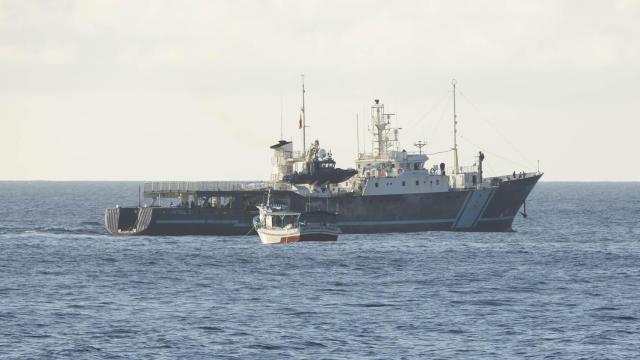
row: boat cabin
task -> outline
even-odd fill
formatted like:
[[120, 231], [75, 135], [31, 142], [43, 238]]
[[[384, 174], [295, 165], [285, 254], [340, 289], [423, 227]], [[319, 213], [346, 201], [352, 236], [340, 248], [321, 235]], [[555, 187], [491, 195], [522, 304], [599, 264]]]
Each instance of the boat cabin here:
[[265, 214], [265, 224], [267, 228], [277, 228], [290, 229], [299, 227], [300, 223], [300, 213], [295, 212], [281, 211], [274, 212], [269, 212]]

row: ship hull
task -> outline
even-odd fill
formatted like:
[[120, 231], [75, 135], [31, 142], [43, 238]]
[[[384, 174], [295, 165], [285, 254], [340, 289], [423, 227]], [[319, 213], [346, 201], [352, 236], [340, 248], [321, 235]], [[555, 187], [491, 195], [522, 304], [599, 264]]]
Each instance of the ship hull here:
[[[326, 198], [307, 198], [292, 192], [272, 192], [272, 196], [278, 201], [285, 203], [294, 211], [324, 210], [338, 213], [337, 224], [342, 233], [371, 233], [437, 231], [453, 231], [504, 232], [513, 231], [511, 224], [528, 195], [542, 175], [538, 174], [524, 178], [516, 178], [501, 182], [499, 186], [482, 189], [465, 190], [431, 193], [365, 196], [347, 194]], [[231, 196], [234, 200], [230, 208], [173, 208], [163, 207], [107, 209], [105, 213], [105, 226], [112, 235], [247, 235], [252, 232], [252, 218], [257, 215], [256, 204], [261, 202], [263, 193], [258, 191], [227, 191], [205, 194]]]
[[296, 231], [287, 233], [282, 231], [271, 231], [263, 229], [257, 230], [257, 231], [261, 241], [264, 244], [293, 243], [296, 242], [319, 241], [336, 241], [338, 237], [338, 233], [334, 231]]

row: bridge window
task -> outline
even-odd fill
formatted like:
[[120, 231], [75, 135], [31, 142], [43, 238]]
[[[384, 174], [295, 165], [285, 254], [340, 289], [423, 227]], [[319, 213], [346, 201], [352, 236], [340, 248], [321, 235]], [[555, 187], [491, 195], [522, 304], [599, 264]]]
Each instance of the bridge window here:
[[402, 186], [405, 186], [406, 185], [405, 181], [402, 181]]
[[375, 184], [376, 189], [378, 187], [379, 185], [379, 184], [377, 181]]
[[419, 180], [416, 180], [415, 184], [416, 182], [416, 186], [419, 186]]

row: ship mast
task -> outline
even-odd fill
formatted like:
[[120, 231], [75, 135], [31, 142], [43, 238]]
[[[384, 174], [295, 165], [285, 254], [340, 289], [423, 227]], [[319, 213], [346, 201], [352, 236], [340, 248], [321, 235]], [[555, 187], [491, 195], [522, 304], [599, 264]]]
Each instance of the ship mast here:
[[377, 156], [381, 157], [385, 154], [386, 144], [384, 136], [387, 124], [384, 120], [384, 116], [383, 112], [384, 110], [383, 105], [380, 105], [378, 99], [375, 100], [374, 111], [374, 123], [373, 127], [376, 132], [376, 136], [377, 148]]
[[453, 113], [454, 135], [454, 144], [453, 148], [454, 156], [454, 169], [453, 174], [458, 174], [459, 169], [458, 160], [457, 134], [457, 124], [456, 101], [456, 80], [454, 79], [452, 80], [453, 90]]
[[356, 115], [356, 129], [357, 147], [357, 159], [361, 158], [360, 157], [360, 151], [359, 134], [359, 117], [357, 113]]
[[283, 136], [283, 97], [281, 94], [280, 105], [280, 138], [281, 140], [284, 139]]
[[300, 125], [302, 129], [302, 141], [303, 145], [302, 149], [303, 155], [304, 157], [306, 150], [306, 123], [305, 102], [305, 93], [304, 78], [304, 74], [301, 75], [302, 81], [302, 104], [301, 113], [302, 111], [301, 123]]

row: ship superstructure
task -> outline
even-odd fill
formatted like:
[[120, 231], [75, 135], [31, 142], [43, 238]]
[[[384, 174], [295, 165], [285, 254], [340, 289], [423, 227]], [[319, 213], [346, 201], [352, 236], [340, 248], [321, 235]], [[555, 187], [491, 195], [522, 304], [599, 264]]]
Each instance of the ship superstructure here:
[[425, 164], [430, 158], [420, 150], [419, 153], [411, 153], [404, 149], [400, 150], [399, 143], [399, 129], [391, 127], [391, 120], [394, 114], [385, 113], [383, 105], [377, 98], [371, 108], [371, 125], [373, 141], [372, 152], [368, 153], [359, 153], [356, 161], [357, 175], [343, 186], [346, 190], [360, 193], [363, 196], [441, 192], [449, 191], [449, 177], [446, 173], [444, 165], [435, 165], [430, 169], [425, 169]]
[[[483, 181], [482, 166], [485, 156], [481, 151], [471, 166], [464, 167], [458, 166], [457, 127], [457, 116], [454, 105], [454, 145], [451, 150], [454, 155], [454, 166], [449, 170], [444, 163], [434, 164], [429, 168], [424, 168], [429, 157], [422, 152], [423, 142], [416, 144], [419, 148], [418, 152], [410, 152], [400, 148], [399, 129], [392, 126], [392, 120], [395, 114], [385, 112], [385, 105], [377, 98], [371, 106], [371, 114], [372, 151], [368, 153], [359, 153], [355, 162], [357, 171], [347, 170], [332, 179], [325, 177], [324, 182], [334, 184], [329, 188], [331, 193], [354, 193], [365, 196], [428, 193], [470, 189], [479, 189], [492, 185]], [[299, 184], [312, 184], [311, 177], [300, 176], [292, 169], [296, 159], [293, 155], [288, 158], [286, 154], [293, 154], [292, 150], [282, 151], [283, 146], [288, 146], [292, 149], [292, 143], [283, 141], [271, 147], [275, 150], [274, 158], [278, 164], [287, 164], [287, 166], [277, 166], [271, 178], [277, 183], [282, 180], [287, 183]], [[308, 174], [309, 168], [318, 167], [318, 152], [323, 158], [326, 150], [320, 149], [316, 140], [305, 154], [303, 162], [305, 170]], [[310, 187], [305, 190], [298, 185], [298, 190], [309, 196], [327, 195], [324, 187]], [[329, 151], [327, 163], [331, 169], [335, 164]], [[455, 81], [454, 83], [454, 103], [455, 105]], [[315, 163], [310, 162], [315, 156]]]

